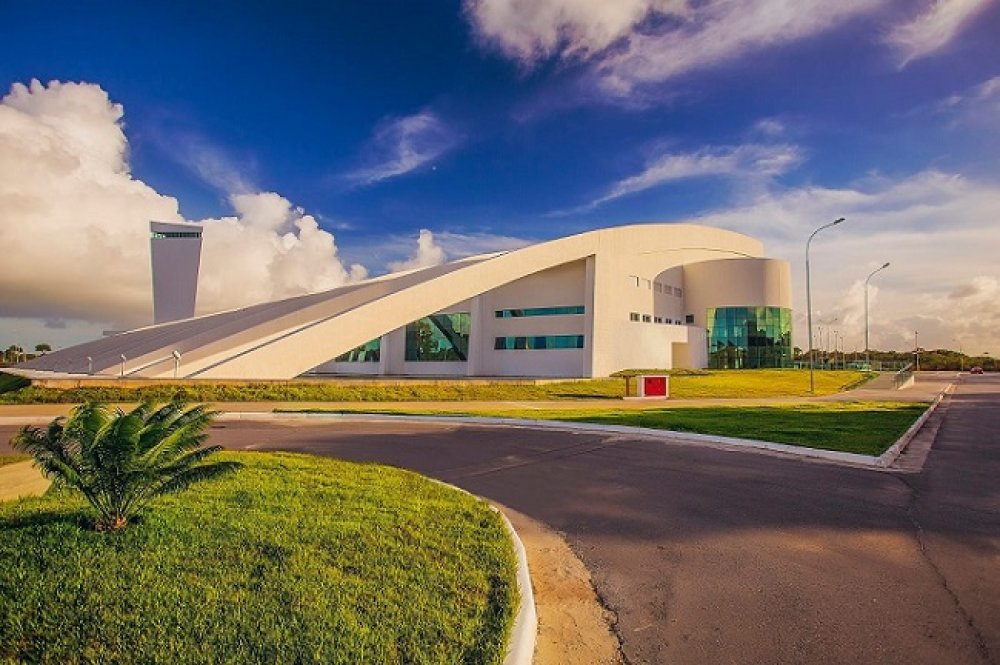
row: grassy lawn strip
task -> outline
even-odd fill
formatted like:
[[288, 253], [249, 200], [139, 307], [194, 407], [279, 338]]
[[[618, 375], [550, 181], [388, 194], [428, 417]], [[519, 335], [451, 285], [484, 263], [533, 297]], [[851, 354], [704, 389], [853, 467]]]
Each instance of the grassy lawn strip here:
[[[559, 410], [513, 409], [473, 410], [459, 413], [440, 410], [393, 410], [380, 413], [402, 415], [454, 415], [553, 420], [631, 426], [726, 436], [876, 456], [882, 453], [900, 437], [928, 407], [927, 403], [871, 402], [836, 402], [744, 407], [716, 406], [689, 408], [613, 410], [583, 409]], [[357, 413], [361, 410], [338, 410], [342, 413]]]
[[10, 455], [0, 455], [0, 467], [4, 466], [19, 463], [31, 459], [30, 456], [21, 454], [14, 454]]
[[[108, 402], [168, 401], [177, 398], [190, 402], [290, 401], [396, 402], [401, 401], [514, 401], [619, 398], [624, 394], [625, 378], [616, 378], [558, 382], [539, 385], [520, 385], [501, 382], [483, 385], [464, 385], [456, 382], [436, 385], [345, 385], [338, 382], [221, 384], [155, 385], [139, 388], [121, 388], [116, 386], [64, 389], [22, 387], [0, 392], [0, 404], [57, 403], [77, 403], [89, 400]], [[678, 399], [715, 398], [759, 398], [808, 395], [809, 386], [808, 371], [773, 369], [769, 370], [733, 370], [677, 371], [671, 377], [671, 395]], [[816, 395], [830, 394], [843, 391], [866, 381], [872, 375], [855, 371], [816, 371]]]
[[83, 528], [86, 504], [68, 493], [51, 491], [45, 497], [0, 505], [0, 662], [273, 663], [502, 663], [504, 641], [516, 608], [515, 558], [500, 517], [479, 500], [409, 472], [371, 464], [360, 465], [300, 455], [261, 453], [222, 453], [219, 459], [237, 459], [247, 465], [239, 473], [200, 485], [186, 494], [158, 500], [139, 522], [119, 532], [104, 534]]

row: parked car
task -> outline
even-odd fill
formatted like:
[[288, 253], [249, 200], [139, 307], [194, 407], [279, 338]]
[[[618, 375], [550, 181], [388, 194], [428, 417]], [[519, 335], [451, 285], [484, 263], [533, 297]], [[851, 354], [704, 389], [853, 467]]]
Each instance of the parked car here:
[[984, 372], [983, 368], [980, 366], [975, 366], [970, 369], [970, 374], [983, 374]]

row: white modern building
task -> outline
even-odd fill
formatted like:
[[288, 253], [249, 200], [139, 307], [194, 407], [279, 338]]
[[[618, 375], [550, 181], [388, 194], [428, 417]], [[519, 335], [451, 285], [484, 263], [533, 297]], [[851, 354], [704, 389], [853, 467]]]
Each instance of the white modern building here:
[[500, 253], [473, 257], [430, 268], [391, 274], [326, 291], [140, 329], [48, 354], [33, 361], [26, 368], [74, 373], [92, 372], [111, 376], [225, 379], [289, 379], [306, 374], [442, 376], [600, 377], [628, 368], [788, 366], [791, 361], [791, 298], [789, 265], [785, 261], [765, 258], [760, 241], [731, 231], [689, 224], [651, 223], [600, 229]]

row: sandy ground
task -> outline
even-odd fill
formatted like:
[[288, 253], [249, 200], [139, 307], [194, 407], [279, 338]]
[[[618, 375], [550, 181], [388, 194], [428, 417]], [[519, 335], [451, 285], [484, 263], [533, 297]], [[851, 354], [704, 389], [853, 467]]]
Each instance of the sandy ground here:
[[534, 659], [534, 665], [619, 665], [624, 662], [621, 657], [619, 642], [612, 629], [613, 615], [602, 607], [595, 593], [588, 570], [560, 535], [542, 523], [507, 507], [497, 505], [511, 521], [525, 546], [532, 580], [538, 618], [538, 629]]

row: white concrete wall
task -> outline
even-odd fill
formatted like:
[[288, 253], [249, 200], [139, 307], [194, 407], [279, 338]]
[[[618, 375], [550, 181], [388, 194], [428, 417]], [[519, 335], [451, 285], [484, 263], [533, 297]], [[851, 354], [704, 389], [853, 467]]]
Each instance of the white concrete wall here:
[[[591, 342], [587, 327], [588, 315], [554, 315], [512, 318], [495, 318], [496, 310], [541, 307], [584, 306], [587, 311], [587, 277], [586, 260], [579, 260], [524, 277], [480, 296], [481, 318], [478, 322], [481, 336], [477, 341], [476, 349], [480, 362], [477, 374], [489, 376], [534, 376], [577, 377], [585, 375], [585, 363]], [[519, 336], [546, 336], [550, 335], [585, 335], [585, 349], [495, 350], [496, 337]]]

